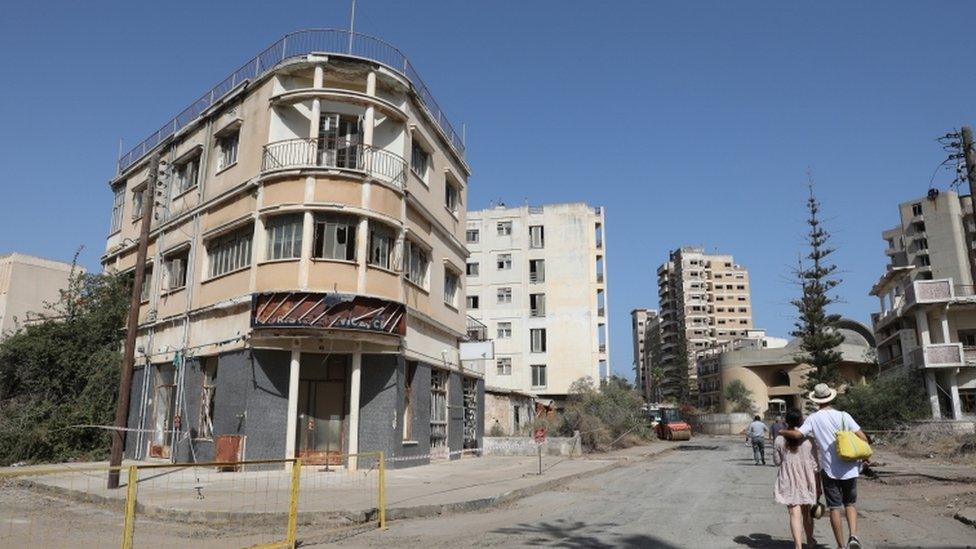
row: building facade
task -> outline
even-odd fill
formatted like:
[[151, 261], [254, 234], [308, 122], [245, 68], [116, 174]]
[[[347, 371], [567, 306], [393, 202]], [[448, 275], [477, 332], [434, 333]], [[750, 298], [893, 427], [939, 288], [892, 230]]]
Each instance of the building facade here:
[[[699, 395], [701, 406], [721, 413], [740, 412], [725, 399], [724, 388], [734, 381], [739, 381], [750, 393], [753, 409], [746, 412], [764, 414], [769, 419], [791, 409], [803, 409], [806, 405], [806, 393], [804, 386], [810, 366], [795, 360], [802, 352], [800, 339], [788, 340], [766, 336], [763, 330], [751, 330], [745, 336], [718, 344], [707, 350], [698, 353]], [[874, 367], [874, 339], [870, 329], [861, 323], [847, 319], [840, 319], [835, 328], [844, 339], [836, 350], [842, 355], [837, 371], [844, 384], [862, 383], [867, 375]]]
[[651, 383], [662, 398], [676, 398], [685, 393], [696, 394], [698, 389], [695, 355], [719, 343], [743, 337], [753, 328], [748, 270], [735, 263], [732, 255], [706, 254], [703, 248], [683, 247], [669, 253], [669, 259], [657, 269], [658, 279], [661, 342], [659, 367], [663, 369], [663, 379]]
[[495, 342], [495, 361], [486, 367], [487, 384], [493, 388], [530, 393], [560, 402], [565, 398], [572, 383], [585, 376], [596, 382], [609, 373], [609, 355], [604, 209], [576, 203], [509, 208], [501, 206], [468, 213], [466, 241], [471, 253], [467, 266], [467, 313], [486, 326]]
[[[479, 446], [483, 428], [484, 373], [460, 361], [459, 346], [466, 330], [464, 309], [465, 209], [469, 171], [462, 142], [412, 65], [400, 51], [376, 38], [329, 29], [291, 33], [264, 50], [119, 160], [119, 173], [110, 183], [113, 195], [110, 233], [102, 262], [107, 272], [133, 272], [143, 201], [155, 193], [137, 348], [126, 457], [178, 460], [302, 458], [312, 461], [337, 461], [344, 454], [383, 450], [389, 456], [443, 456]], [[163, 163], [157, 188], [148, 189], [150, 157], [157, 154]]]
[[0, 342], [12, 333], [37, 320], [46, 314], [46, 304], [59, 302], [60, 292], [68, 287], [72, 272], [81, 272], [81, 268], [68, 263], [50, 260], [18, 253], [0, 254]]
[[972, 262], [976, 229], [970, 196], [960, 196], [955, 192], [932, 192], [926, 197], [899, 204], [900, 225], [881, 233], [887, 244], [886, 254], [889, 260], [886, 270], [870, 292], [879, 298], [880, 311], [872, 315], [874, 332], [878, 342], [878, 359], [882, 373], [920, 372], [926, 388], [933, 418], [968, 419], [976, 414], [976, 300]]
[[659, 336], [654, 333], [658, 322], [658, 311], [653, 309], [638, 308], [631, 311], [632, 325], [633, 355], [633, 363], [635, 374], [635, 385], [647, 401], [652, 401], [652, 395], [650, 381], [652, 375], [651, 370], [653, 355], [651, 351], [652, 341]]

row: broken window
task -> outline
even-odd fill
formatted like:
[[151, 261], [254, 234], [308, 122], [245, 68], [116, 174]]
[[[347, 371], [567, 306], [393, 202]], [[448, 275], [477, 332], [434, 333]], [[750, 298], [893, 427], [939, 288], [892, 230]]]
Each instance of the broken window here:
[[213, 438], [213, 423], [215, 404], [215, 398], [216, 382], [218, 361], [218, 357], [208, 357], [203, 360], [203, 368], [204, 378], [201, 392], [200, 413], [197, 435], [197, 438], [205, 439], [209, 439]]
[[438, 450], [447, 451], [448, 418], [447, 413], [447, 389], [448, 371], [432, 369], [431, 373], [430, 428], [431, 426], [430, 442], [431, 452]]
[[407, 361], [405, 371], [405, 385], [403, 419], [403, 441], [413, 441], [413, 434], [412, 430], [414, 415], [414, 400], [413, 396], [414, 380], [417, 367], [417, 362], [411, 361]]

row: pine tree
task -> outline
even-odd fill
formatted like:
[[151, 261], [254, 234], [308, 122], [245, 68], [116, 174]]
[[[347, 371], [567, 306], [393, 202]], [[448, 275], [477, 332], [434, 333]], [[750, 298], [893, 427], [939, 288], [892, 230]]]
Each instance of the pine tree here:
[[829, 245], [830, 235], [824, 228], [819, 215], [821, 206], [814, 194], [813, 185], [811, 181], [807, 202], [809, 231], [807, 235], [808, 252], [805, 265], [802, 259], [795, 273], [802, 291], [801, 298], [791, 301], [799, 313], [792, 335], [800, 339], [802, 352], [793, 358], [798, 362], [808, 364], [811, 368], [806, 375], [805, 389], [811, 390], [818, 382], [836, 386], [839, 376], [837, 367], [842, 357], [837, 348], [843, 341], [843, 336], [834, 329], [841, 316], [828, 313], [828, 307], [838, 301], [832, 292], [842, 281], [836, 277], [836, 266], [827, 259], [836, 250]]

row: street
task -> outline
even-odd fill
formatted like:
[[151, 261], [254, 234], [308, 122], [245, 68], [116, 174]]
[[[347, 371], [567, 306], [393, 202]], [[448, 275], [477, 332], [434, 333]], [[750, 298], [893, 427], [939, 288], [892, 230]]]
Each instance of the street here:
[[[348, 538], [338, 544], [345, 547], [455, 547], [510, 546], [598, 547], [792, 547], [785, 509], [773, 501], [772, 488], [776, 473], [770, 456], [765, 467], [753, 466], [750, 447], [734, 438], [697, 438], [664, 455], [570, 484], [561, 489], [533, 496], [506, 507], [445, 517], [391, 522], [388, 532], [375, 531]], [[867, 547], [970, 547], [976, 545], [976, 530], [941, 514], [939, 506], [919, 503], [905, 487], [886, 486], [862, 479], [859, 485], [860, 534]], [[816, 523], [817, 540], [829, 548], [833, 543], [827, 518]]]

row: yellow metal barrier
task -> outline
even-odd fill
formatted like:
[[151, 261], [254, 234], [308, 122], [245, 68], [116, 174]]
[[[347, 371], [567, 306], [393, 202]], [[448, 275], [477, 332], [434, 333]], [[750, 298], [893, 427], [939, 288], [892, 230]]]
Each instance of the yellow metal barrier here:
[[300, 542], [329, 541], [357, 529], [386, 528], [385, 455], [380, 452], [329, 457], [328, 463], [309, 463], [300, 459], [184, 464], [132, 464], [116, 469], [129, 473], [123, 489], [107, 490], [106, 479], [111, 468], [104, 464], [0, 469], [0, 547], [15, 546], [72, 547], [121, 545], [122, 549], [166, 545], [181, 546], [196, 545], [262, 548], [294, 548]]

